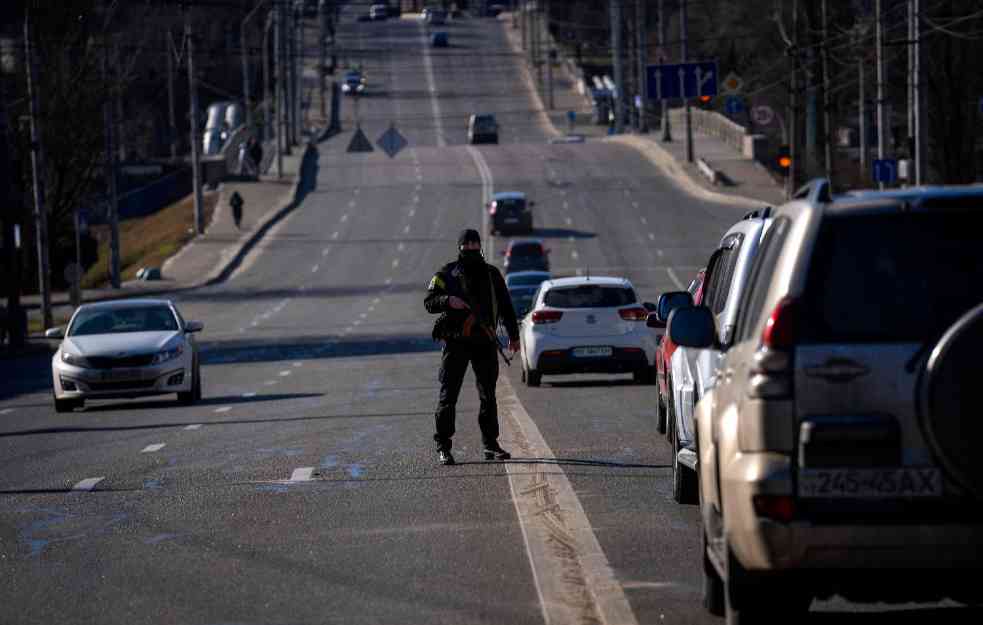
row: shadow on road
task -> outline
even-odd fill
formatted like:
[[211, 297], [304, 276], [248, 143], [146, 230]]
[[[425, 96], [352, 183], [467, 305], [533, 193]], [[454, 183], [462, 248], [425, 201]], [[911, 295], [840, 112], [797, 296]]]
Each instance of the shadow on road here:
[[206, 365], [338, 358], [434, 352], [441, 350], [441, 346], [428, 335], [375, 334], [353, 337], [331, 336], [318, 336], [280, 337], [261, 340], [253, 339], [237, 339], [225, 341], [201, 342], [201, 362]]
[[633, 386], [637, 385], [632, 378], [627, 378], [623, 379], [586, 380], [566, 381], [551, 381], [543, 380], [542, 384], [557, 388], [587, 388], [610, 387]]
[[41, 350], [18, 357], [13, 357], [0, 360], [0, 401], [23, 395], [46, 391], [50, 391], [52, 387], [51, 366], [52, 351]]
[[[259, 394], [249, 397], [243, 397], [242, 395], [205, 397], [193, 405], [195, 406], [216, 406], [260, 403], [318, 397], [324, 396], [320, 393], [296, 393], [294, 394]], [[112, 403], [93, 405], [87, 404], [85, 412], [106, 412], [130, 410], [179, 408], [188, 409], [188, 407], [178, 402], [168, 401], [142, 401], [138, 402]]]
[[590, 239], [598, 237], [596, 233], [578, 230], [561, 228], [540, 228], [535, 230], [534, 235], [541, 238], [573, 239]]
[[944, 623], [948, 625], [976, 625], [983, 622], [983, 609], [954, 607], [950, 608], [940, 607], [889, 610], [874, 613], [868, 612], [852, 612], [838, 611], [820, 612], [812, 611], [804, 622], [810, 625], [922, 625], [926, 623]]

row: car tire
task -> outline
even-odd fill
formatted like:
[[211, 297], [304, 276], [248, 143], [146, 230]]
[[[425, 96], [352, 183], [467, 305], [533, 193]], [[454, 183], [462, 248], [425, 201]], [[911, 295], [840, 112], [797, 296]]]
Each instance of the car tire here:
[[80, 408], [84, 406], [84, 399], [59, 399], [54, 396], [54, 405], [56, 413], [66, 413], [74, 411], [76, 408]]
[[526, 375], [526, 385], [529, 387], [540, 387], [542, 375], [538, 371], [532, 370], [527, 370]]
[[661, 434], [665, 435], [667, 430], [667, 421], [666, 408], [662, 398], [661, 391], [657, 390], [656, 394], [657, 396], [657, 431]]
[[709, 547], [705, 531], [703, 534], [703, 596], [702, 600], [704, 608], [713, 616], [721, 617], [725, 615], [725, 587], [724, 582], [711, 562], [707, 551]]
[[797, 623], [802, 621], [812, 602], [812, 597], [801, 589], [787, 583], [759, 578], [747, 572], [728, 548], [727, 565], [727, 575], [724, 585], [724, 608], [726, 625], [755, 625], [765, 623]]
[[201, 397], [200, 384], [200, 378], [197, 365], [195, 365], [193, 369], [192, 380], [192, 387], [189, 391], [183, 392], [178, 392], [178, 400], [180, 404], [187, 406], [193, 405]]

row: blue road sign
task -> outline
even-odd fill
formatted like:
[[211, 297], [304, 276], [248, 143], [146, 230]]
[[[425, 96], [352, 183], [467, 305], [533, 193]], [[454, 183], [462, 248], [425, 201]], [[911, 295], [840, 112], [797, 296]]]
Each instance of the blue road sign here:
[[898, 179], [898, 161], [894, 159], [873, 160], [873, 177], [875, 182], [887, 184], [894, 184]]
[[727, 96], [725, 107], [726, 112], [730, 115], [737, 115], [743, 111], [743, 102], [739, 96]]
[[718, 70], [716, 61], [691, 63], [650, 65], [647, 68], [649, 98], [657, 100], [680, 98], [691, 99], [703, 96], [716, 96], [718, 92]]

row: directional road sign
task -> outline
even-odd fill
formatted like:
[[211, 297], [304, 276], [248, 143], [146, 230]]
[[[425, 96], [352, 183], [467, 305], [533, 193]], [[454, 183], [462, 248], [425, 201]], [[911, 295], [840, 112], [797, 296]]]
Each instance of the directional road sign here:
[[740, 97], [731, 95], [726, 98], [725, 109], [729, 115], [737, 115], [743, 111], [743, 102]]
[[692, 99], [704, 96], [716, 96], [718, 92], [718, 73], [716, 61], [676, 64], [649, 65], [647, 69], [648, 85], [648, 94], [650, 98], [655, 100], [678, 98]]
[[391, 126], [388, 130], [381, 135], [377, 141], [377, 145], [391, 158], [392, 158], [407, 145], [407, 140], [396, 130], [395, 126]]
[[893, 184], [897, 182], [898, 178], [898, 161], [895, 159], [879, 159], [873, 161], [873, 177], [875, 182], [887, 184]]
[[351, 140], [347, 149], [347, 152], [352, 153], [364, 153], [373, 152], [374, 149], [369, 141], [360, 127], [356, 129], [356, 131]]

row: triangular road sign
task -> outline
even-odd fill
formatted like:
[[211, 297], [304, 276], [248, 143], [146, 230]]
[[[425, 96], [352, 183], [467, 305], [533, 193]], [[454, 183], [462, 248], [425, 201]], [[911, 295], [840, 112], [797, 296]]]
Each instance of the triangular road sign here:
[[369, 153], [375, 150], [360, 127], [358, 127], [349, 144], [346, 152], [353, 153]]
[[391, 126], [386, 132], [381, 135], [377, 141], [377, 145], [392, 158], [407, 145], [407, 140], [396, 130], [395, 126]]

